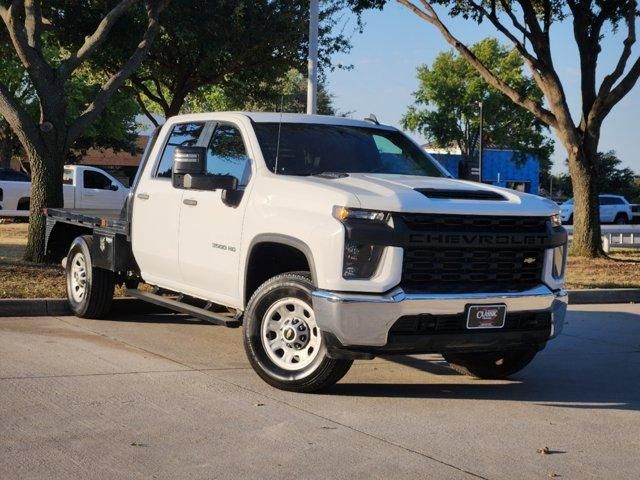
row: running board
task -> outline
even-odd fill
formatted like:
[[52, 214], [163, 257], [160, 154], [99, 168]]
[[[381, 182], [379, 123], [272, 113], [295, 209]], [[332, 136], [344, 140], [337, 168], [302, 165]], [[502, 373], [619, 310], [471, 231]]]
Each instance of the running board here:
[[214, 324], [221, 325], [232, 328], [238, 328], [241, 324], [239, 317], [230, 317], [185, 303], [153, 293], [141, 291], [137, 289], [126, 289], [126, 294], [144, 301], [167, 308], [171, 310], [189, 315], [194, 317]]

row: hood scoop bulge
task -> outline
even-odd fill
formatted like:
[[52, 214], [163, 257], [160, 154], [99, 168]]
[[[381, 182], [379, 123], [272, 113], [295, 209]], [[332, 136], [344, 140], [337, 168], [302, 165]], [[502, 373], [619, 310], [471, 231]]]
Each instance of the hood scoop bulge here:
[[466, 190], [444, 189], [426, 188], [416, 189], [415, 190], [420, 193], [431, 199], [438, 199], [483, 200], [505, 201], [508, 199], [496, 192], [485, 190]]

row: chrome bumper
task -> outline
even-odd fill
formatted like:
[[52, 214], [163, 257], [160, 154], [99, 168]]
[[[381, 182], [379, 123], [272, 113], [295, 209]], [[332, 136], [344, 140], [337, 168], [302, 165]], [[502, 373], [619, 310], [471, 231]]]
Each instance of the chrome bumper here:
[[321, 290], [313, 292], [313, 303], [316, 321], [321, 330], [332, 334], [345, 346], [383, 346], [387, 344], [388, 332], [396, 321], [402, 316], [423, 314], [444, 315], [464, 314], [467, 305], [472, 304], [476, 305], [500, 303], [507, 305], [507, 312], [551, 312], [551, 331], [548, 339], [556, 337], [562, 331], [567, 305], [567, 294], [562, 290], [555, 292], [545, 286], [541, 285], [532, 289], [515, 293], [419, 294], [407, 294], [400, 287], [382, 295], [334, 292]]

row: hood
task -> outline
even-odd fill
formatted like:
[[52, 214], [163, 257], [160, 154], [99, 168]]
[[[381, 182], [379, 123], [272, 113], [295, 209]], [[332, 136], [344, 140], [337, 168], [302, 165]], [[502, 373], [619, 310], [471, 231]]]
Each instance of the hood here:
[[320, 182], [354, 195], [358, 200], [361, 208], [397, 212], [493, 215], [511, 215], [548, 216], [559, 212], [559, 207], [553, 201], [533, 195], [484, 184], [447, 178], [386, 174], [374, 174], [356, 173], [340, 178], [333, 179], [317, 177], [306, 177], [314, 183]]

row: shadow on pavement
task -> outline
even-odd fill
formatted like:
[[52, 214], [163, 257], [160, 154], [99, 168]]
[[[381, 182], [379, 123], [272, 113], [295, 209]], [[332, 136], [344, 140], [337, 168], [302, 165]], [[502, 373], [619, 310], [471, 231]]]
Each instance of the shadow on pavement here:
[[117, 318], [107, 318], [104, 320], [113, 322], [136, 323], [170, 324], [182, 324], [205, 325], [217, 326], [208, 322], [186, 315], [174, 313], [159, 313], [157, 314], [122, 314], [117, 316]]

